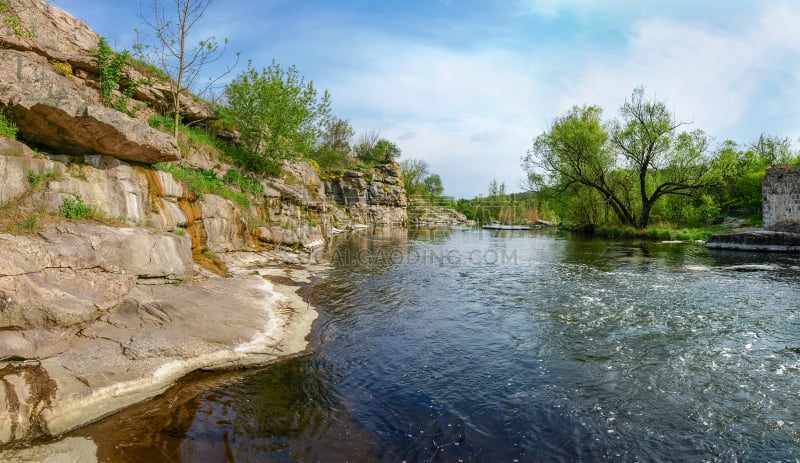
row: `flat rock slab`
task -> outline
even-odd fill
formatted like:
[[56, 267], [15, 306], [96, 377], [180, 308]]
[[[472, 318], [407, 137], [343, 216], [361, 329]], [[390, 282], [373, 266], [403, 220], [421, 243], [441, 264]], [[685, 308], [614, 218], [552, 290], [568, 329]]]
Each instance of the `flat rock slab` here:
[[55, 436], [98, 419], [120, 409], [162, 393], [182, 377], [196, 370], [222, 370], [265, 365], [303, 353], [307, 347], [306, 337], [317, 314], [296, 293], [296, 287], [270, 282], [258, 275], [241, 274], [230, 278], [207, 276], [184, 284], [138, 286], [131, 291], [126, 299], [72, 337], [67, 349], [54, 356], [40, 360], [0, 362], [0, 380], [6, 387], [0, 389], [0, 402], [8, 408], [0, 416], [0, 444], [23, 441], [38, 436]]

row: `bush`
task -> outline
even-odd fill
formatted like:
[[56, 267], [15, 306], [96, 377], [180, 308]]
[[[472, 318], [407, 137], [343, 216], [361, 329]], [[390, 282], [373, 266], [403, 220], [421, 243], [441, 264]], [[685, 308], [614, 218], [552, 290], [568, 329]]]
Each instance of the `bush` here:
[[231, 190], [217, 175], [213, 170], [207, 169], [186, 168], [172, 165], [156, 164], [156, 168], [162, 170], [171, 174], [176, 180], [184, 182], [188, 188], [201, 194], [206, 193], [215, 194], [229, 200], [236, 202], [241, 208], [246, 209], [250, 207], [250, 200], [246, 194]]
[[66, 218], [79, 220], [89, 216], [94, 215], [94, 209], [84, 203], [82, 199], [78, 194], [75, 198], [65, 197], [59, 209], [62, 216], [66, 217]]
[[18, 131], [18, 128], [14, 122], [10, 120], [4, 115], [0, 113], [0, 136], [12, 139], [16, 139]]
[[29, 170], [27, 176], [30, 186], [34, 189], [47, 182], [58, 178], [61, 173], [57, 170], [48, 170], [41, 174], [37, 174], [34, 170]]
[[236, 168], [231, 168], [223, 177], [223, 182], [229, 185], [233, 185], [244, 191], [255, 195], [264, 194], [264, 187], [259, 181], [259, 180], [253, 177], [244, 175]]

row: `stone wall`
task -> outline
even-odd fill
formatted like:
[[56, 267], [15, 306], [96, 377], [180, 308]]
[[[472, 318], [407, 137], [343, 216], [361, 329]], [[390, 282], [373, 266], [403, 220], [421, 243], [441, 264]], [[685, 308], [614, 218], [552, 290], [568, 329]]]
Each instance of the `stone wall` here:
[[767, 174], [762, 183], [763, 209], [763, 222], [765, 230], [776, 230], [791, 224], [800, 222], [800, 167], [782, 167], [772, 167], [767, 170]]

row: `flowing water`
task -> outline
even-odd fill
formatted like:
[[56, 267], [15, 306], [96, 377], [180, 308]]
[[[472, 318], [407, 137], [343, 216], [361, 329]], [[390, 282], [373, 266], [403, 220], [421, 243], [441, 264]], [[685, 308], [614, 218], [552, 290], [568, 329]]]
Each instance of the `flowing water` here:
[[101, 456], [111, 461], [448, 461], [452, 462], [603, 461], [785, 461], [800, 457], [800, 259], [789, 255], [711, 252], [699, 245], [591, 240], [550, 233], [386, 229], [342, 238], [325, 252], [333, 267], [304, 291], [321, 314], [311, 337], [315, 354], [259, 371], [201, 379], [158, 400], [124, 412], [82, 431], [101, 442]]

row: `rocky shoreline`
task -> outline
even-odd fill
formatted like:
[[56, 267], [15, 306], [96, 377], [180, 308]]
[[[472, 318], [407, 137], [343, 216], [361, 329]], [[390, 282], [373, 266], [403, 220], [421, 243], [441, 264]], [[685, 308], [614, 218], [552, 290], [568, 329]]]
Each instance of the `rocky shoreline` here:
[[[137, 307], [109, 314], [82, 330], [85, 336], [58, 355], [40, 361], [6, 362], [0, 367], [17, 369], [17, 374], [4, 375], [5, 388], [0, 390], [6, 402], [10, 400], [9, 389], [17, 395], [18, 414], [1, 417], [5, 422], [0, 428], [4, 432], [30, 436], [36, 426], [41, 432], [37, 437], [56, 437], [109, 415], [123, 408], [161, 394], [191, 372], [260, 367], [306, 354], [308, 346], [306, 338], [318, 313], [296, 292], [319, 266], [285, 263], [299, 261], [299, 255], [282, 252], [254, 253], [249, 252], [226, 255], [231, 276], [226, 278], [205, 272], [182, 284], [138, 287], [130, 294], [139, 298]], [[1, 461], [94, 461], [94, 443], [87, 439], [69, 438], [25, 448], [13, 448], [0, 452]], [[16, 447], [27, 445], [23, 439]]]

